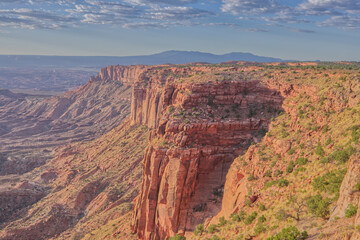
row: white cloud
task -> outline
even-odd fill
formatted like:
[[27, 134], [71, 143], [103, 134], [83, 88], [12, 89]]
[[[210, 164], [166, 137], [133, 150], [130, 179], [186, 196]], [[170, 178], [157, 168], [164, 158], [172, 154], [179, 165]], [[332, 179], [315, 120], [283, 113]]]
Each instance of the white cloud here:
[[280, 10], [280, 9], [284, 7], [280, 5], [277, 1], [273, 0], [223, 0], [222, 11], [230, 13], [234, 15], [248, 15], [261, 14], [274, 13]]

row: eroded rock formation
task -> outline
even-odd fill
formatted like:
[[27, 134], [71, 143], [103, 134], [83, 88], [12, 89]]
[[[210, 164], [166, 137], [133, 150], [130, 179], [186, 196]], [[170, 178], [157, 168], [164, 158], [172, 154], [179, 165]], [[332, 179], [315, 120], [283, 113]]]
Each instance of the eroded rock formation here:
[[150, 146], [147, 148], [144, 159], [144, 173], [141, 193], [136, 200], [133, 219], [133, 229], [138, 235], [140, 239], [164, 239], [177, 233], [184, 233], [188, 231], [193, 231], [196, 225], [215, 215], [220, 211], [223, 188], [228, 170], [233, 160], [241, 153], [249, 147], [251, 143], [260, 141], [268, 126], [270, 117], [277, 114], [283, 98], [278, 91], [272, 90], [261, 81], [254, 79], [247, 81], [240, 77], [235, 81], [230, 81], [198, 83], [181, 83], [168, 79], [164, 81], [157, 81], [149, 78], [146, 83], [138, 82], [133, 91], [132, 111], [131, 115], [133, 123], [143, 123], [154, 129], [152, 134]]

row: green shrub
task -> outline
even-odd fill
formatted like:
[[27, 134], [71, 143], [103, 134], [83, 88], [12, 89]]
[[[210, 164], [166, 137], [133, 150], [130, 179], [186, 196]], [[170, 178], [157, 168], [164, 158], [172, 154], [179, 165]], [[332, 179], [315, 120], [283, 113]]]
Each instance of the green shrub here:
[[345, 216], [348, 218], [350, 218], [357, 213], [358, 207], [350, 203], [346, 209], [345, 212]]
[[266, 229], [263, 223], [259, 222], [258, 222], [255, 227], [254, 229], [255, 235], [259, 235], [261, 233], [266, 231]]
[[354, 126], [349, 129], [352, 130], [351, 135], [352, 139], [350, 139], [354, 142], [357, 142], [359, 140], [360, 136], [360, 126], [358, 125]]
[[355, 186], [353, 191], [360, 191], [360, 182], [358, 182]]
[[167, 240], [186, 240], [186, 237], [179, 234], [176, 234], [176, 236], [172, 237], [171, 237]]
[[257, 216], [257, 212], [254, 211], [252, 214], [247, 217], [244, 221], [245, 224], [248, 225], [252, 223], [256, 218]]
[[301, 158], [297, 158], [295, 162], [295, 164], [302, 166], [302, 165], [306, 165], [308, 163], [308, 159], [303, 157], [299, 157]]
[[252, 204], [252, 203], [249, 198], [246, 198], [245, 201], [245, 205], [247, 206], [251, 206]]
[[218, 230], [217, 227], [218, 226], [214, 224], [210, 224], [207, 229], [207, 232], [211, 234]]
[[265, 174], [265, 177], [271, 177], [272, 175], [271, 171], [269, 170], [267, 170]]
[[196, 235], [202, 235], [203, 231], [204, 233], [204, 228], [203, 224], [199, 224], [198, 226], [197, 224], [195, 231], [194, 230], [194, 235], [198, 236]]
[[320, 194], [317, 194], [317, 195], [309, 197], [309, 198], [307, 201], [307, 205], [309, 212], [315, 215], [316, 216], [324, 218], [327, 218], [329, 214], [329, 207], [331, 203], [329, 199], [327, 198], [324, 199]]
[[290, 161], [286, 170], [287, 173], [292, 173], [295, 166], [295, 165], [293, 161]]
[[282, 178], [279, 179], [278, 184], [279, 187], [285, 187], [289, 185], [289, 181], [282, 177]]
[[296, 169], [295, 169], [294, 173], [296, 176], [299, 172], [303, 172], [307, 170], [306, 169], [305, 167], [301, 167]]
[[276, 177], [277, 177], [283, 173], [283, 172], [278, 169], [276, 169], [274, 175]]
[[282, 229], [282, 231], [273, 236], [268, 238], [267, 240], [305, 240], [308, 236], [308, 235], [306, 231], [301, 232], [294, 226], [290, 226], [290, 227]]
[[233, 222], [240, 222], [241, 220], [238, 214], [239, 213], [234, 213], [230, 215], [230, 219], [231, 218]]
[[291, 155], [295, 153], [296, 149], [295, 148], [291, 148], [288, 152], [289, 155]]
[[218, 235], [214, 235], [211, 239], [212, 240], [221, 240], [221, 239]]
[[266, 210], [265, 204], [264, 206], [262, 203], [259, 207], [259, 210], [263, 211]]
[[266, 220], [265, 216], [263, 215], [258, 218], [258, 222], [264, 223]]
[[275, 214], [275, 218], [280, 221], [283, 221], [287, 219], [288, 215], [284, 209], [282, 209], [278, 210]]
[[325, 144], [327, 147], [331, 142], [332, 144], [332, 140], [330, 136], [326, 141]]
[[325, 152], [320, 143], [321, 142], [319, 142], [316, 148], [315, 153], [320, 156], [323, 157], [325, 153]]
[[274, 179], [273, 181], [269, 181], [265, 182], [264, 187], [267, 188], [268, 188], [274, 185], [276, 182]]
[[325, 125], [322, 130], [322, 133], [325, 133], [329, 131], [330, 129], [328, 125]]
[[224, 217], [220, 217], [219, 219], [219, 223], [218, 226], [221, 226], [219, 227], [226, 225], [227, 223], [227, 219], [226, 221]]
[[329, 156], [328, 157], [328, 161], [330, 162], [335, 161], [339, 163], [346, 163], [349, 159], [351, 155], [355, 152], [355, 149], [351, 146], [347, 147], [349, 148], [343, 149], [339, 149], [335, 151]]
[[248, 178], [247, 180], [249, 181], [253, 181], [257, 179], [256, 178], [252, 173]]
[[334, 193], [338, 193], [342, 182], [347, 170], [343, 169], [344, 170], [335, 170], [331, 172], [327, 173], [322, 176], [315, 178], [312, 183], [314, 189], [317, 190], [324, 192], [328, 192], [334, 194]]

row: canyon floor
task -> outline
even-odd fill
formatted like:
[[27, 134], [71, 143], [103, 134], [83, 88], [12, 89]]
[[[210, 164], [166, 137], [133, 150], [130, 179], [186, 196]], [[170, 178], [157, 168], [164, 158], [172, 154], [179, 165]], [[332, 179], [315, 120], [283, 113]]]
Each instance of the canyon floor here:
[[82, 87], [59, 96], [40, 98], [4, 90], [0, 92], [0, 239], [172, 239], [360, 239], [360, 214], [357, 210], [360, 203], [360, 164], [359, 160], [360, 118], [360, 63], [267, 63], [229, 62], [221, 64], [198, 64], [143, 66], [111, 66], [104, 68]]

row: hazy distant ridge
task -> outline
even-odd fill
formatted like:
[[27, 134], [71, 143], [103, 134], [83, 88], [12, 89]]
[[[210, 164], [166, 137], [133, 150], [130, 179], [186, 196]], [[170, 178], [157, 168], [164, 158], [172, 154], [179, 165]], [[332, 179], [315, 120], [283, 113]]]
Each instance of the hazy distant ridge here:
[[109, 65], [114, 65], [118, 64], [123, 65], [134, 65], [138, 64], [153, 65], [169, 63], [172, 64], [182, 64], [194, 62], [198, 62], [219, 63], [229, 61], [240, 61], [263, 62], [279, 62], [283, 59], [259, 56], [248, 53], [235, 52], [222, 55], [217, 55], [208, 53], [189, 51], [167, 51], [158, 54], [137, 56], [114, 57], [102, 56], [55, 56], [21, 55], [0, 55], [0, 67], [37, 67], [42, 68], [46, 67], [57, 68], [96, 67], [101, 67]]

